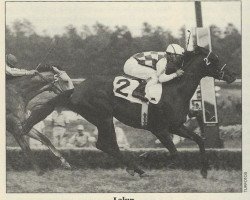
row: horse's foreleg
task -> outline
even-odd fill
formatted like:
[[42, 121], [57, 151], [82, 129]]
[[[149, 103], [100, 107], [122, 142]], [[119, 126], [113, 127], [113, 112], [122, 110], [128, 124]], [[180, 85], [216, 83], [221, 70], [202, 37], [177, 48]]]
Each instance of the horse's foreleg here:
[[71, 166], [70, 165], [59, 151], [58, 151], [47, 137], [41, 133], [35, 130], [33, 132], [32, 130], [26, 135], [36, 140], [40, 141], [43, 145], [47, 146], [54, 155], [59, 159], [60, 159], [61, 163], [63, 168], [67, 169], [71, 169]]
[[126, 158], [120, 150], [117, 143], [116, 138], [116, 134], [114, 128], [113, 122], [113, 118], [111, 116], [111, 118], [103, 120], [97, 125], [96, 125], [98, 129], [98, 139], [96, 145], [97, 148], [110, 155], [120, 161], [123, 165], [127, 166], [127, 171], [130, 175], [134, 175], [135, 172], [141, 176], [146, 173], [141, 169], [138, 166], [135, 162], [130, 159]]
[[24, 153], [30, 161], [38, 175], [40, 175], [43, 173], [36, 162], [36, 161], [32, 152], [24, 138], [23, 132], [20, 120], [16, 117], [11, 114], [6, 116], [6, 129], [12, 134], [19, 145]]
[[167, 130], [169, 129], [164, 129], [164, 130], [157, 132], [153, 132], [153, 133], [168, 150], [170, 154], [172, 162], [169, 166], [170, 168], [170, 166], [174, 166], [175, 162], [174, 164], [174, 159], [176, 159], [178, 154], [177, 150], [173, 142], [169, 131]]
[[32, 165], [34, 168], [37, 174], [38, 175], [42, 175], [44, 172], [41, 170], [36, 161], [32, 151], [31, 150], [24, 138], [24, 136], [18, 133], [12, 133], [12, 134], [23, 151], [30, 161], [31, 161]]
[[33, 110], [32, 111], [30, 116], [25, 121], [23, 125], [23, 132], [24, 134], [28, 134], [30, 130], [31, 130], [34, 125], [43, 120], [50, 114], [52, 113], [55, 107], [55, 102], [51, 100], [51, 101]]
[[202, 163], [201, 173], [204, 179], [205, 178], [207, 177], [208, 163], [208, 161], [206, 156], [205, 151], [204, 141], [200, 136], [193, 132], [189, 130], [183, 125], [182, 126], [182, 127], [177, 130], [175, 130], [174, 134], [178, 135], [182, 137], [190, 139], [194, 141], [198, 144], [200, 151], [201, 155], [201, 159]]

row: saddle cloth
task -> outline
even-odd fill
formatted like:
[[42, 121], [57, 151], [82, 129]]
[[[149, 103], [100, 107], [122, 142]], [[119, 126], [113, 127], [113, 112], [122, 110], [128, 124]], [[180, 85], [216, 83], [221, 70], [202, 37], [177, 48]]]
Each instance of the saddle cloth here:
[[[142, 104], [143, 102], [139, 99], [136, 98], [132, 96], [133, 91], [138, 87], [140, 83], [140, 79], [130, 77], [122, 76], [116, 76], [113, 82], [113, 91], [115, 96], [125, 99], [131, 102], [136, 103]], [[146, 93], [145, 97], [149, 99], [149, 102], [154, 104], [158, 104], [161, 98], [162, 92], [162, 85], [160, 84], [155, 84], [157, 85], [153, 85], [147, 88], [145, 92]]]

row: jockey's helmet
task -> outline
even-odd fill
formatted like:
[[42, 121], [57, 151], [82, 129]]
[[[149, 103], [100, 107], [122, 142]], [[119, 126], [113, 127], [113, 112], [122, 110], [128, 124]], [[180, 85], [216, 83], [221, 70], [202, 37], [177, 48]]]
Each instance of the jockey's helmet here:
[[11, 54], [7, 54], [6, 57], [6, 62], [9, 67], [15, 68], [16, 67], [18, 62], [16, 57], [15, 56]]
[[168, 45], [168, 46], [166, 50], [167, 53], [175, 54], [179, 55], [183, 55], [184, 54], [184, 50], [180, 45], [176, 44], [172, 44]]
[[172, 44], [168, 45], [168, 46], [166, 50], [167, 58], [168, 61], [173, 62], [179, 59], [183, 56], [184, 52], [184, 50], [180, 45], [176, 44]]

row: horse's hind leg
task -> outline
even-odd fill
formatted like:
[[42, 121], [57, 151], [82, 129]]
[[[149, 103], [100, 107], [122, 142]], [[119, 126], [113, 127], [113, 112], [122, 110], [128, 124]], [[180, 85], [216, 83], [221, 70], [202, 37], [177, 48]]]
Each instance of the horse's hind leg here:
[[60, 159], [62, 167], [66, 169], [71, 169], [71, 166], [70, 165], [59, 151], [58, 151], [47, 137], [41, 133], [37, 131], [32, 131], [32, 130], [26, 135], [34, 139], [39, 141], [50, 149], [50, 150], [56, 157]]
[[190, 139], [194, 141], [198, 144], [200, 151], [201, 155], [201, 159], [202, 163], [201, 173], [203, 177], [203, 178], [207, 178], [208, 162], [205, 152], [204, 140], [201, 137], [195, 133], [189, 130], [183, 125], [182, 126], [182, 127], [176, 130], [175, 130], [174, 134], [178, 135], [182, 137]]
[[131, 174], [132, 175], [134, 175], [134, 171], [140, 175], [144, 174], [145, 172], [136, 165], [134, 161], [131, 161], [131, 159], [127, 159], [122, 153], [119, 148], [116, 139], [116, 134], [114, 128], [113, 121], [113, 117], [110, 117], [110, 118], [99, 121], [99, 123], [94, 125], [96, 125], [98, 129], [98, 139], [96, 145], [97, 148], [110, 155], [120, 161], [123, 165], [127, 166], [127, 172]]

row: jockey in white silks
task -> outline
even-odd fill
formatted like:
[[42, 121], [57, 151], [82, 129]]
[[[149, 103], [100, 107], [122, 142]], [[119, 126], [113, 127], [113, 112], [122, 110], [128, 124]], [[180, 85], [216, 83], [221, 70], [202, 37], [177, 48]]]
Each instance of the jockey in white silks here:
[[17, 59], [14, 55], [10, 54], [9, 54], [7, 55], [6, 56], [6, 73], [7, 77], [13, 77], [18, 76], [31, 75], [35, 74], [36, 70], [32, 70], [28, 71], [30, 70], [21, 69], [17, 68], [17, 63], [18, 63]]
[[170, 74], [166, 74], [166, 68], [170, 65], [175, 65], [174, 68], [180, 68], [180, 61], [184, 53], [184, 49], [177, 44], [171, 44], [167, 47], [166, 52], [156, 52], [154, 51], [138, 53], [129, 58], [125, 63], [124, 70], [125, 74], [139, 78], [147, 81], [146, 88], [141, 91], [140, 85], [134, 92], [133, 96], [138, 98], [144, 101], [149, 101], [145, 96], [145, 91], [149, 87], [158, 83], [161, 83], [169, 81], [175, 78], [183, 75], [184, 71], [180, 69], [175, 70], [175, 72]]

